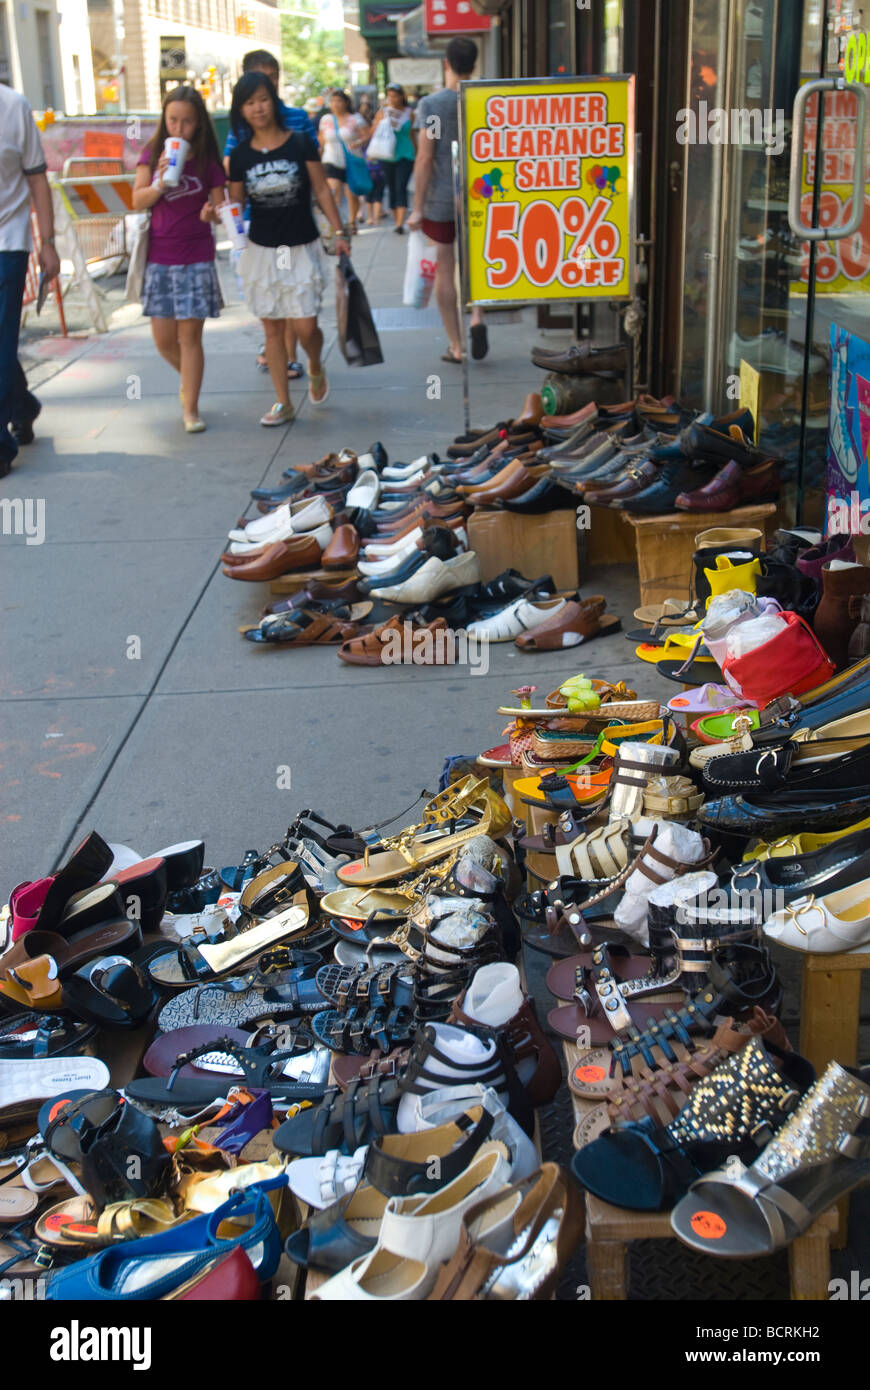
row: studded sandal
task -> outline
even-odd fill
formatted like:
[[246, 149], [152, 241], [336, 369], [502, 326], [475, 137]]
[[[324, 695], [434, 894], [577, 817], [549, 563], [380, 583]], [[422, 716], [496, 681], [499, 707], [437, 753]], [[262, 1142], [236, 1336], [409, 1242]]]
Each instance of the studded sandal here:
[[753, 1158], [770, 1136], [781, 1127], [815, 1077], [811, 1064], [795, 1054], [780, 1055], [753, 1037], [748, 1044], [695, 1086], [677, 1118], [664, 1129], [647, 1116], [643, 1121], [612, 1129], [574, 1154], [571, 1167], [579, 1183], [604, 1201], [634, 1210], [668, 1210], [681, 1198], [696, 1179], [731, 1157]]
[[680, 1240], [695, 1249], [731, 1258], [747, 1258], [774, 1253], [807, 1231], [819, 1214], [870, 1177], [870, 1067], [846, 1068], [833, 1060], [750, 1168], [734, 1161], [725, 1169], [703, 1174], [672, 1213], [671, 1226]]
[[416, 1032], [418, 1023], [414, 1010], [407, 1006], [365, 1008], [357, 1006], [344, 1011], [325, 1010], [314, 1015], [311, 1021], [312, 1031], [317, 1039], [333, 1051], [340, 1053], [367, 1056], [377, 1048], [384, 1057], [396, 1048], [410, 1043]]

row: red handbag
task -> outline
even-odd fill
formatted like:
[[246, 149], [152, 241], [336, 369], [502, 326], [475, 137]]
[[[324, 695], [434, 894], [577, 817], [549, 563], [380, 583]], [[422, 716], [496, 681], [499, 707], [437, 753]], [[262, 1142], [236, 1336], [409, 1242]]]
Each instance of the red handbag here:
[[260, 1283], [253, 1266], [245, 1251], [238, 1245], [227, 1255], [218, 1258], [187, 1285], [184, 1291], [169, 1296], [180, 1301], [254, 1301], [260, 1298]]
[[835, 666], [804, 619], [793, 611], [786, 610], [778, 614], [787, 625], [766, 643], [738, 657], [724, 659], [722, 669], [730, 685], [761, 708], [773, 700], [786, 694], [796, 696], [828, 680], [834, 674]]

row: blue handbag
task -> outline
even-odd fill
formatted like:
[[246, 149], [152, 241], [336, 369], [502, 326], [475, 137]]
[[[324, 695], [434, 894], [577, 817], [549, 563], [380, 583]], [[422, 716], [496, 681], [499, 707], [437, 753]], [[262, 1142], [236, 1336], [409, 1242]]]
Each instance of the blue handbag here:
[[333, 116], [337, 137], [345, 153], [347, 185], [351, 192], [359, 196], [364, 197], [373, 190], [373, 183], [364, 157], [352, 152], [341, 138], [337, 118]]

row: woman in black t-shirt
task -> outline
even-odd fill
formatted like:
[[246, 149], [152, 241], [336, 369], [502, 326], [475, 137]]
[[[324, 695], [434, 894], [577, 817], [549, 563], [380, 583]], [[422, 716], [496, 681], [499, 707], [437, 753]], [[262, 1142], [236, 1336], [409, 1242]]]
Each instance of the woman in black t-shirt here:
[[238, 265], [246, 304], [263, 322], [267, 363], [277, 399], [260, 423], [268, 426], [284, 424], [294, 417], [287, 380], [284, 335], [285, 320], [292, 319], [300, 343], [309, 358], [309, 397], [313, 404], [323, 404], [330, 390], [321, 362], [323, 338], [317, 322], [325, 279], [325, 258], [311, 210], [312, 193], [337, 234], [336, 250], [349, 252], [335, 204], [326, 182], [315, 145], [307, 135], [283, 128], [278, 97], [272, 81], [260, 71], [245, 74], [234, 87], [230, 118], [233, 130], [239, 135], [246, 125], [252, 134], [232, 149], [229, 170], [231, 199], [242, 205], [249, 202], [251, 215], [248, 243]]

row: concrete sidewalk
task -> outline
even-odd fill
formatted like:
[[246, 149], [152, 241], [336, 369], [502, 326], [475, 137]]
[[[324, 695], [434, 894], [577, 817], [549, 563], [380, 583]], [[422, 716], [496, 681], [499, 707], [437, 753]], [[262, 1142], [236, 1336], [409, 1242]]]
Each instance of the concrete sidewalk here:
[[[29, 546], [21, 535], [1, 537], [3, 652], [2, 661], [4, 869], [6, 886], [48, 872], [74, 839], [89, 827], [147, 853], [174, 840], [204, 836], [208, 863], [234, 863], [247, 847], [268, 846], [303, 806], [358, 825], [400, 812], [423, 787], [434, 788], [446, 753], [474, 753], [499, 741], [504, 722], [494, 711], [518, 682], [532, 682], [544, 693], [580, 667], [611, 678], [641, 675], [622, 637], [599, 642], [588, 651], [526, 658], [509, 643], [491, 648], [489, 674], [473, 677], [467, 668], [348, 668], [329, 650], [258, 649], [240, 638], [238, 628], [258, 618], [267, 586], [235, 584], [220, 575], [219, 556], [228, 530], [247, 506], [251, 487], [279, 479], [283, 468], [347, 446], [362, 451], [379, 438], [396, 461], [443, 448], [462, 427], [461, 373], [439, 359], [445, 343], [437, 312], [403, 310], [400, 299], [406, 244], [385, 226], [360, 233], [352, 254], [380, 322], [385, 365], [351, 371], [337, 348], [332, 290], [323, 319], [332, 392], [326, 408], [313, 408], [298, 385], [293, 390], [300, 416], [289, 429], [266, 431], [257, 422], [272, 400], [268, 379], [254, 367], [262, 330], [241, 304], [227, 261], [220, 266], [228, 308], [205, 332], [206, 374], [201, 410], [209, 430], [198, 437], [183, 433], [175, 376], [153, 349], [148, 321], [124, 309], [125, 327], [67, 345], [69, 361], [39, 388], [43, 406], [36, 443], [22, 451], [1, 495], [45, 500], [45, 543]], [[472, 365], [472, 419], [481, 425], [511, 415], [541, 379], [527, 357], [535, 332], [532, 313], [493, 318], [490, 357]], [[606, 589], [616, 611], [629, 616], [635, 602], [634, 578], [611, 568], [589, 590]], [[56, 338], [33, 345], [36, 364], [64, 362]], [[644, 668], [644, 689], [664, 693], [666, 684]], [[434, 375], [440, 379], [440, 398], [432, 400]]]

